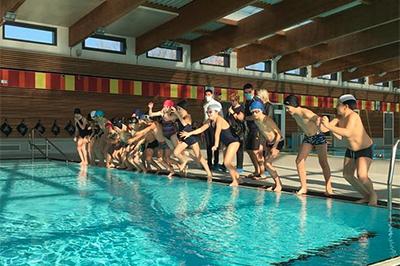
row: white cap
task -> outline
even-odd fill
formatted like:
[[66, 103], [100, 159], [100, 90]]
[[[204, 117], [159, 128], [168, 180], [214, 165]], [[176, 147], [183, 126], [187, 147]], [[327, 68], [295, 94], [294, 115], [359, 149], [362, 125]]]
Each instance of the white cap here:
[[339, 97], [339, 102], [342, 103], [346, 102], [347, 101], [352, 100], [356, 101], [356, 98], [351, 94], [345, 94]]
[[96, 111], [92, 111], [91, 110], [90, 115], [92, 119], [95, 118], [96, 114]]
[[207, 108], [207, 110], [219, 112], [221, 111], [221, 106], [217, 104], [210, 104]]

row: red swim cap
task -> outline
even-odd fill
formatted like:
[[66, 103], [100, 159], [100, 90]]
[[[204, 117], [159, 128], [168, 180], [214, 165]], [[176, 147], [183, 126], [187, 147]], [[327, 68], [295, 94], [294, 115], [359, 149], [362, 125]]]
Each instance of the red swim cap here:
[[167, 100], [165, 100], [163, 104], [164, 107], [173, 107], [175, 105], [173, 101], [169, 99]]

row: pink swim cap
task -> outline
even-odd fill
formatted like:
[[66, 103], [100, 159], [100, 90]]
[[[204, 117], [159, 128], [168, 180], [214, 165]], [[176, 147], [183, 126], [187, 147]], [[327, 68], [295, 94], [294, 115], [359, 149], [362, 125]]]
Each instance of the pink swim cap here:
[[163, 104], [164, 107], [173, 107], [175, 105], [173, 101], [169, 99], [167, 100], [165, 100]]

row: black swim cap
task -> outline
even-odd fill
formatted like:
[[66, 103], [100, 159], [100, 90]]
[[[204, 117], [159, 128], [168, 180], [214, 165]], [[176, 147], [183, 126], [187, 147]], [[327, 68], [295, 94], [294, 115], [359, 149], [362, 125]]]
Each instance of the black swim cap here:
[[297, 107], [299, 106], [298, 99], [295, 95], [291, 95], [287, 96], [284, 100], [284, 104], [290, 106]]
[[178, 106], [183, 109], [187, 110], [188, 102], [186, 100], [182, 100], [178, 102], [177, 105]]
[[75, 108], [74, 110], [74, 114], [81, 114], [81, 112], [80, 108]]

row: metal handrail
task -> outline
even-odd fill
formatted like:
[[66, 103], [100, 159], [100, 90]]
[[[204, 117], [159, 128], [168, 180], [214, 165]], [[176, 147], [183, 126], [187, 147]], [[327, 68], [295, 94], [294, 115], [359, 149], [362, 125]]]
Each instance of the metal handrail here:
[[[31, 146], [32, 147], [36, 148], [38, 151], [44, 155], [46, 159], [49, 159], [48, 153], [49, 149], [49, 144], [53, 147], [63, 156], [65, 161], [66, 161], [68, 164], [69, 160], [66, 154], [60, 149], [51, 141], [46, 137], [41, 134], [38, 130], [34, 129], [32, 129], [30, 134], [30, 138], [29, 143]], [[45, 139], [46, 143], [46, 150], [44, 153], [35, 143], [35, 132], [39, 134], [39, 136]], [[32, 148], [32, 159], [34, 159], [34, 151]]]
[[392, 148], [392, 154], [390, 162], [389, 169], [387, 184], [387, 194], [388, 192], [387, 206], [390, 212], [392, 211], [392, 187], [394, 171], [395, 164], [397, 151], [398, 146], [400, 142], [400, 139], [398, 139]]

